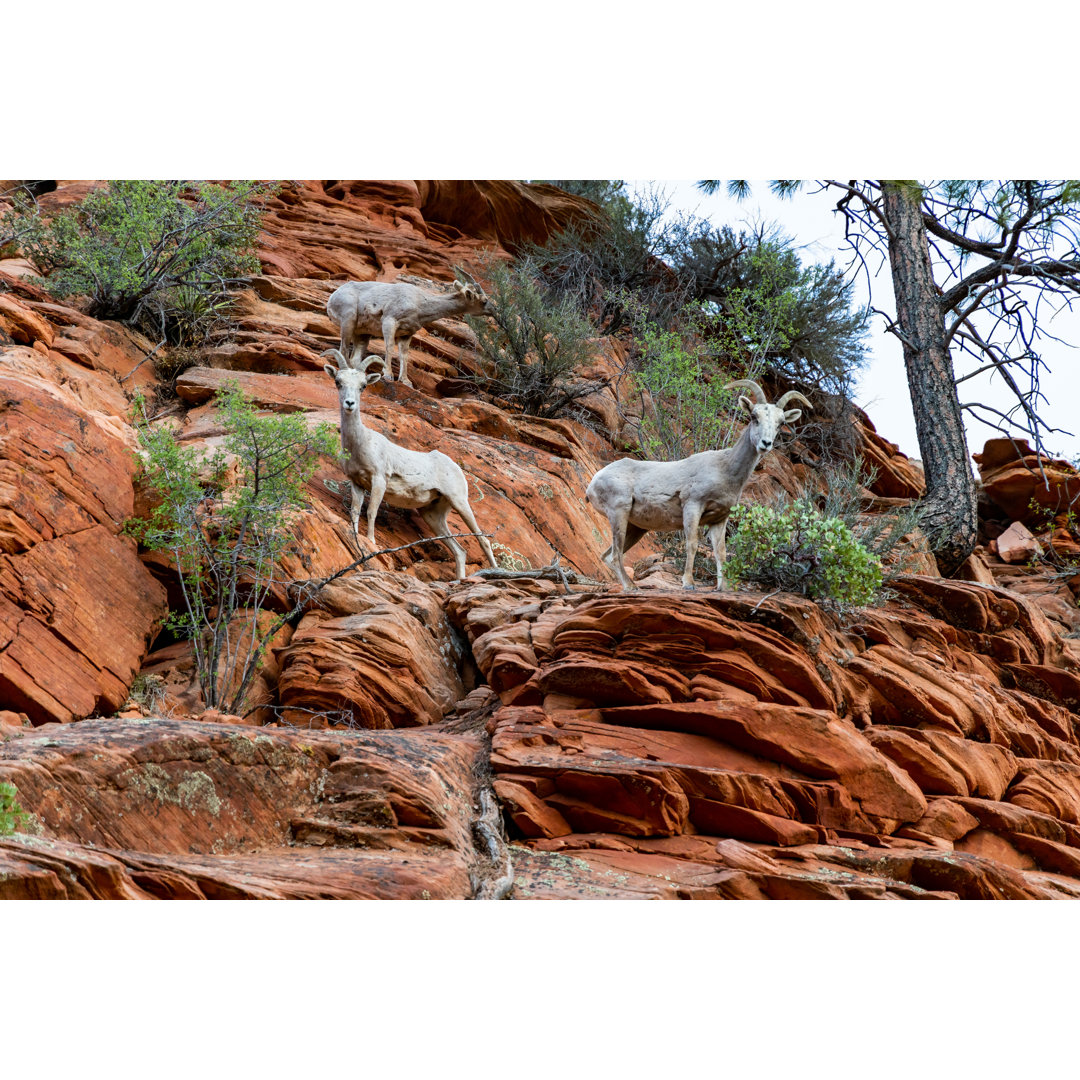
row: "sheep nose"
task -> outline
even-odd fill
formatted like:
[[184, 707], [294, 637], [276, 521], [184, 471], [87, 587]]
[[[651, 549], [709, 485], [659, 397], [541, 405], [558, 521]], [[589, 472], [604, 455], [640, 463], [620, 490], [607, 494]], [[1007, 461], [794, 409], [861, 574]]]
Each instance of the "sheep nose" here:
[[759, 441], [758, 446], [759, 451], [764, 452], [771, 450], [773, 444], [772, 440], [765, 440], [763, 439]]
[[353, 400], [345, 400], [343, 403], [345, 409], [350, 412], [354, 410], [356, 406], [356, 402]]

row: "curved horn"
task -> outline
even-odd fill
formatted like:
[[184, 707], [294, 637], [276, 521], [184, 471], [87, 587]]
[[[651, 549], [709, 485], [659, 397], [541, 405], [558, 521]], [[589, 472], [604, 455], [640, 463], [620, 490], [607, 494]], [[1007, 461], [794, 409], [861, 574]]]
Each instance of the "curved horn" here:
[[339, 349], [330, 349], [323, 352], [320, 356], [327, 357], [332, 357], [336, 360], [337, 366], [339, 370], [345, 370], [349, 366], [343, 355]]
[[459, 274], [464, 278], [467, 279], [467, 283], [471, 284], [481, 289], [481, 287], [478, 281], [460, 265], [454, 265], [452, 268], [453, 271]]
[[776, 403], [777, 407], [781, 409], [785, 409], [790, 401], [795, 401], [804, 405], [812, 411], [813, 407], [806, 397], [797, 391], [792, 390], [785, 393]]
[[383, 358], [375, 354], [370, 354], [358, 366], [354, 365], [355, 369], [367, 374], [373, 366], [378, 365], [382, 368], [383, 362]]
[[761, 387], [753, 380], [745, 379], [739, 379], [725, 385], [724, 389], [744, 388], [750, 390], [758, 404], [768, 404], [767, 399], [765, 394]]

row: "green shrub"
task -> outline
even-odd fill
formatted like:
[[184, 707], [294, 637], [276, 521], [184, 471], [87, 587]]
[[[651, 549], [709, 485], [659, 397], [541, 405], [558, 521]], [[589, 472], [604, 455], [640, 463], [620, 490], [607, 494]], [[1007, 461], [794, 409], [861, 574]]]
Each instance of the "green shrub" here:
[[493, 315], [483, 318], [471, 316], [466, 319], [476, 335], [484, 372], [471, 378], [486, 391], [527, 414], [543, 417], [576, 416], [580, 413], [574, 402], [602, 388], [606, 382], [576, 378], [576, 370], [592, 360], [595, 330], [567, 299], [555, 297], [531, 277], [526, 267], [490, 261], [484, 271], [491, 284], [487, 292], [493, 306]]
[[859, 543], [848, 526], [835, 517], [827, 517], [805, 502], [797, 502], [780, 511], [761, 505], [738, 506], [731, 515], [737, 529], [729, 541], [725, 573], [731, 583], [754, 582], [767, 588], [798, 593], [812, 598], [862, 606], [871, 602], [882, 583], [883, 575], [880, 560]]
[[31, 815], [24, 811], [16, 799], [17, 791], [16, 787], [10, 783], [0, 782], [0, 836], [10, 835], [20, 829], [24, 824], [30, 820]]
[[[161, 502], [147, 518], [128, 521], [127, 531], [149, 549], [169, 552], [177, 567], [186, 610], [172, 613], [166, 627], [191, 639], [205, 706], [240, 712], [268, 641], [300, 609], [300, 605], [275, 620], [259, 620], [259, 611], [275, 589], [290, 584], [279, 577], [277, 561], [293, 544], [289, 522], [307, 503], [303, 487], [317, 468], [320, 454], [337, 455], [338, 435], [327, 423], [310, 431], [301, 413], [259, 417], [252, 402], [234, 385], [217, 394], [217, 406], [225, 436], [223, 449], [208, 457], [180, 444], [170, 426], [149, 424], [141, 397], [136, 400], [135, 425], [142, 456], [142, 480]], [[252, 611], [248, 626], [239, 633], [234, 621], [240, 607]]]
[[230, 286], [260, 268], [254, 252], [264, 202], [274, 189], [269, 185], [244, 180], [227, 186], [183, 181], [125, 180], [91, 192], [77, 205], [44, 218], [32, 201], [23, 200], [11, 216], [10, 228], [19, 229], [21, 250], [45, 273], [44, 285], [56, 296], [86, 295], [88, 313], [96, 317], [122, 319], [164, 340], [191, 345], [219, 317]]
[[[735, 407], [739, 393], [722, 388], [731, 377], [724, 376], [706, 329], [714, 317], [697, 306], [690, 306], [681, 313], [680, 319], [673, 329], [665, 329], [644, 319], [635, 322], [634, 339], [635, 354], [633, 380], [638, 389], [648, 391], [648, 401], [643, 403], [640, 443], [644, 456], [657, 460], [676, 460], [702, 451], [718, 449], [730, 442], [737, 429]], [[743, 372], [739, 377], [753, 377]]]

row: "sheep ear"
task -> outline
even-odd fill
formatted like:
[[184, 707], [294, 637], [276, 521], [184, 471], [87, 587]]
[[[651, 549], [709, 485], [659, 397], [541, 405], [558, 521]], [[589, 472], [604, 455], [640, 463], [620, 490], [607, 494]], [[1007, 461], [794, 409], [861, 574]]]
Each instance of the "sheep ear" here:
[[334, 365], [328, 363], [323, 365], [323, 370], [332, 378], [336, 381], [338, 370]]
[[784, 412], [784, 423], [793, 423], [801, 417], [802, 413], [802, 409], [795, 409]]
[[372, 371], [367, 373], [366, 378], [365, 387], [373, 384], [382, 378], [382, 371]]
[[754, 404], [750, 399], [745, 396], [740, 395], [739, 402], [742, 407], [749, 415], [753, 416]]

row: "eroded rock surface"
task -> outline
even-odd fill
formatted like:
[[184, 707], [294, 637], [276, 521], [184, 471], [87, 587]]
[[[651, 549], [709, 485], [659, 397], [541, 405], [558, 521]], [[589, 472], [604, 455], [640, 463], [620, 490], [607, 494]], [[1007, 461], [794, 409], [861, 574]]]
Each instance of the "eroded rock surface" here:
[[468, 735], [294, 731], [157, 719], [149, 720], [90, 720], [61, 727], [53, 725], [0, 742], [0, 780], [16, 784], [23, 805], [34, 808], [35, 831], [0, 841], [0, 898], [463, 898], [473, 895], [469, 875], [479, 860], [471, 838], [473, 774], [481, 742]]
[[832, 897], [912, 896], [1001, 897], [1075, 895], [1077, 800], [1080, 791], [1074, 674], [1061, 665], [1061, 642], [1037, 606], [1000, 588], [907, 577], [896, 584], [903, 601], [843, 620], [795, 597], [750, 597], [648, 590], [629, 595], [562, 594], [554, 584], [516, 585], [516, 595], [497, 595], [490, 584], [455, 586], [448, 610], [469, 636], [478, 665], [505, 702], [490, 723], [495, 786], [515, 830], [532, 851], [565, 855], [553, 863], [536, 854], [523, 858], [522, 888], [530, 895]]

